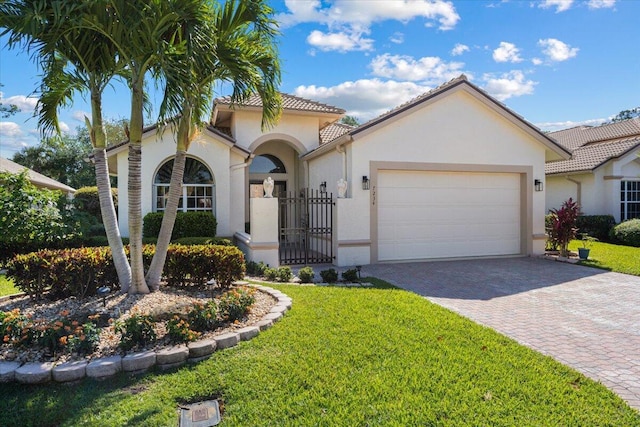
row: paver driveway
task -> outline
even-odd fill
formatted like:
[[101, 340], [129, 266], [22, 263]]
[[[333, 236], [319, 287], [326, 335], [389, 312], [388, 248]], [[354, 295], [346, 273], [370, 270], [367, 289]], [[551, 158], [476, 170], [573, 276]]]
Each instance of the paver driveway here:
[[533, 258], [512, 258], [506, 259], [378, 264], [363, 267], [363, 275], [377, 277], [426, 297], [433, 302], [448, 308], [479, 323], [490, 327], [540, 352], [568, 365], [610, 388], [635, 408], [640, 409], [640, 277], [608, 272], [596, 269]]

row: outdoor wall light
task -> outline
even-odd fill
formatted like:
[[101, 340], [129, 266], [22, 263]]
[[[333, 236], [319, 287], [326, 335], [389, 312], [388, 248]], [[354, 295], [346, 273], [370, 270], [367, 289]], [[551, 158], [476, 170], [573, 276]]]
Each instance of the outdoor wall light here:
[[543, 191], [543, 184], [541, 180], [535, 179], [534, 182], [535, 191], [540, 192], [538, 191]]
[[326, 181], [324, 181], [320, 184], [319, 188], [321, 193], [326, 193], [327, 189], [327, 185]]
[[369, 190], [370, 188], [370, 181], [368, 177], [367, 176], [363, 176], [362, 179], [362, 189], [365, 190]]

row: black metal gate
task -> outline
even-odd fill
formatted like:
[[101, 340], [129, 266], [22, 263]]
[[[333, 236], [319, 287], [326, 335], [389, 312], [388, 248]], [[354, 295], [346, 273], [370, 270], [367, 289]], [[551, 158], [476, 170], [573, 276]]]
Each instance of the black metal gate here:
[[279, 202], [279, 219], [280, 223], [279, 248], [279, 260], [281, 265], [295, 265], [333, 263], [333, 243], [332, 239], [333, 217], [333, 210], [334, 202], [331, 193], [325, 193], [317, 190], [302, 189], [297, 197], [293, 194], [280, 195]]

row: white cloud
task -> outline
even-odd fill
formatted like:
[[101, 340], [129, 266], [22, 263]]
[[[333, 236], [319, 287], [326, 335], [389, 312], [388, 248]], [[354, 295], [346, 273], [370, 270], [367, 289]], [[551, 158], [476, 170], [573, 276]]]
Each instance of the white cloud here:
[[93, 116], [89, 113], [85, 111], [79, 110], [77, 110], [72, 113], [72, 118], [75, 120], [84, 124], [85, 122], [85, 117], [89, 118], [89, 119]]
[[31, 131], [25, 132], [20, 125], [14, 122], [4, 121], [0, 123], [0, 156], [7, 158], [11, 158], [15, 152], [19, 151], [23, 148], [34, 144], [37, 142], [37, 138], [33, 136]]
[[588, 4], [588, 8], [591, 9], [612, 8], [615, 6], [616, 0], [589, 0]]
[[337, 51], [341, 52], [356, 51], [369, 51], [373, 49], [373, 39], [363, 38], [363, 33], [348, 33], [344, 32], [330, 33], [324, 33], [318, 30], [316, 30], [311, 32], [307, 38], [307, 42], [311, 45], [323, 51]]
[[331, 26], [355, 25], [367, 27], [373, 23], [388, 20], [397, 20], [403, 22], [407, 22], [415, 18], [421, 17], [430, 21], [438, 21], [440, 30], [449, 30], [455, 27], [460, 18], [451, 2], [442, 0], [379, 0], [375, 1], [359, 0], [335, 0], [329, 3], [329, 7], [323, 7], [323, 2], [319, 0], [304, 1], [296, 0], [284, 0], [289, 12], [280, 14], [276, 17], [283, 27], [292, 26], [299, 23], [314, 22]]
[[469, 46], [462, 44], [459, 43], [455, 45], [451, 52], [451, 55], [456, 56], [462, 55], [463, 53], [468, 51], [470, 50]]
[[561, 41], [553, 38], [549, 38], [547, 39], [542, 39], [538, 41], [538, 45], [543, 48], [543, 52], [551, 62], [559, 62], [564, 61], [576, 56], [580, 48], [573, 48]]
[[404, 34], [400, 32], [396, 32], [391, 36], [390, 35], [389, 40], [393, 43], [398, 44], [402, 44], [404, 41]]
[[556, 13], [562, 12], [568, 10], [572, 6], [573, 0], [544, 0], [538, 4], [538, 7], [546, 9], [556, 7]]
[[533, 58], [531, 61], [533, 64], [537, 66], [537, 65], [541, 65], [543, 62], [544, 61], [539, 58]]
[[534, 125], [544, 131], [551, 132], [581, 126], [596, 126], [600, 125], [606, 121], [606, 119], [590, 119], [582, 121], [574, 121], [552, 122], [547, 122], [537, 123]]
[[438, 57], [426, 57], [415, 59], [410, 56], [384, 54], [376, 57], [371, 61], [370, 66], [374, 75], [380, 77], [409, 81], [418, 81], [424, 84], [439, 84], [461, 75], [464, 63], [460, 62], [446, 62]]
[[514, 44], [507, 42], [501, 42], [498, 48], [493, 51], [493, 59], [497, 62], [510, 62], [514, 63], [521, 62], [522, 60], [519, 55], [519, 50]]
[[67, 123], [60, 121], [59, 124], [60, 131], [63, 133], [69, 133], [70, 129], [69, 125]]
[[[323, 32], [316, 30], [309, 35], [307, 41], [322, 50], [337, 50], [344, 52], [351, 50], [370, 50], [374, 40], [362, 38], [363, 34], [370, 34], [370, 28], [372, 24], [390, 20], [400, 21], [405, 23], [417, 18], [423, 18], [427, 27], [432, 26], [434, 22], [439, 23], [439, 30], [450, 30], [454, 28], [460, 18], [451, 2], [442, 0], [379, 0], [375, 1], [361, 0], [334, 0], [330, 2], [325, 2], [318, 0], [303, 1], [297, 0], [285, 0], [288, 11], [275, 16], [283, 29], [301, 23], [316, 23], [327, 27], [329, 31]], [[401, 43], [404, 36], [398, 37], [396, 33], [390, 40], [395, 43]]]
[[7, 105], [16, 105], [22, 112], [26, 112], [30, 113], [34, 111], [38, 102], [38, 98], [36, 97], [22, 95], [18, 95], [12, 96], [8, 98], [4, 98], [4, 93], [0, 92], [0, 104]]
[[486, 82], [484, 88], [489, 94], [502, 101], [512, 97], [532, 94], [537, 83], [531, 80], [527, 80], [523, 72], [518, 70], [514, 70], [507, 73], [497, 76], [493, 74], [485, 74], [482, 79]]
[[387, 111], [400, 105], [419, 95], [429, 91], [431, 87], [411, 82], [383, 81], [379, 79], [363, 79], [355, 81], [348, 81], [332, 87], [300, 86], [293, 91], [295, 95], [338, 106], [347, 110], [347, 114], [354, 116], [362, 122], [372, 119]]

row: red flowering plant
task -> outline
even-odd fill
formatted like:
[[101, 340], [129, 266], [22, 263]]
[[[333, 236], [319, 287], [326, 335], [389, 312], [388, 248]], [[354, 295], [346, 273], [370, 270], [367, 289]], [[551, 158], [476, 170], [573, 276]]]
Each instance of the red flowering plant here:
[[549, 230], [549, 237], [553, 244], [559, 248], [560, 255], [565, 257], [569, 256], [568, 246], [571, 240], [575, 239], [578, 229], [576, 223], [580, 208], [576, 202], [570, 198], [563, 203], [560, 209], [550, 209], [551, 221], [551, 226]]

